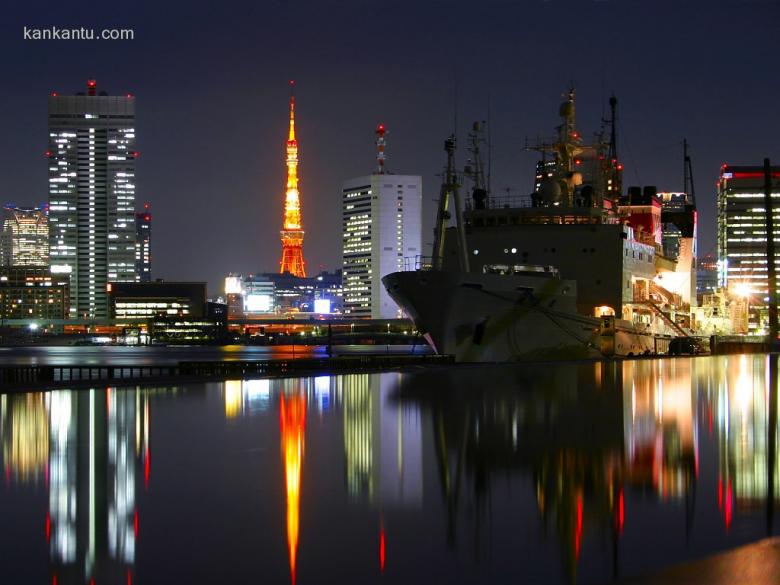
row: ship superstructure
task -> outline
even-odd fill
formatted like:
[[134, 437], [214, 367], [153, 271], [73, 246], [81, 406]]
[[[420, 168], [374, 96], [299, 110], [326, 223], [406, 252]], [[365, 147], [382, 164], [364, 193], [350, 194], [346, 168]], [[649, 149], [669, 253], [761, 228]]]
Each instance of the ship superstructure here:
[[[390, 291], [424, 331], [438, 331], [428, 336], [438, 351], [469, 360], [503, 360], [545, 355], [570, 356], [609, 354], [634, 354], [661, 351], [672, 336], [690, 335], [691, 272], [695, 270], [695, 261], [687, 264], [687, 278], [669, 277], [677, 272], [677, 262], [662, 255], [662, 203], [653, 187], [629, 188], [629, 196], [621, 196], [623, 166], [617, 158], [615, 123], [617, 99], [610, 99], [611, 115], [592, 143], [585, 143], [576, 126], [575, 92], [570, 90], [560, 108], [561, 122], [553, 139], [527, 148], [540, 153], [534, 192], [525, 197], [493, 196], [477, 180], [461, 212], [458, 204], [459, 178], [453, 171], [454, 139], [447, 141], [448, 165], [441, 197], [454, 194], [456, 227], [444, 227], [450, 212], [446, 203], [440, 203], [432, 268], [448, 275], [421, 275], [429, 284], [435, 280], [463, 290], [439, 290], [438, 309], [428, 309], [424, 294], [411, 293], [417, 300], [405, 297], [415, 289], [414, 276], [390, 275], [385, 281]], [[465, 293], [464, 306], [451, 306], [445, 316], [443, 307]], [[524, 304], [528, 310], [521, 319], [516, 309]], [[567, 294], [572, 308], [565, 308], [561, 298]], [[499, 285], [494, 275], [510, 277]], [[495, 295], [495, 285], [503, 291]]]

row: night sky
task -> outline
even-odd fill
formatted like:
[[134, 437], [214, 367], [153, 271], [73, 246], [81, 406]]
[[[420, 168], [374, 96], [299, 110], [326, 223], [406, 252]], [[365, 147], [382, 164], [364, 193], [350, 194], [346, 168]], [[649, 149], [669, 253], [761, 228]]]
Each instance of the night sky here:
[[[150, 201], [153, 209], [153, 277], [171, 280], [208, 280], [211, 293], [218, 293], [225, 273], [278, 270], [285, 170], [288, 79], [297, 79], [297, 122], [306, 260], [311, 273], [340, 266], [340, 183], [347, 178], [370, 173], [374, 167], [374, 128], [381, 120], [388, 128], [387, 165], [391, 172], [423, 175], [425, 207], [424, 242], [432, 241], [433, 208], [444, 158], [442, 140], [452, 131], [456, 104], [461, 139], [473, 120], [485, 119], [491, 103], [494, 192], [531, 193], [535, 156], [522, 150], [526, 139], [551, 135], [562, 95], [572, 81], [577, 89], [579, 130], [587, 138], [597, 131], [611, 91], [619, 96], [619, 150], [625, 166], [624, 184], [656, 184], [661, 191], [682, 189], [682, 138], [691, 145], [700, 216], [700, 255], [715, 250], [715, 181], [721, 164], [759, 164], [766, 155], [779, 161], [780, 5], [776, 0], [480, 0], [475, 2], [432, 0], [312, 0], [203, 3], [135, 0], [130, 2], [11, 2], [5, 4], [0, 25], [0, 117], [0, 200], [25, 205], [47, 200], [47, 97], [50, 92], [76, 93], [91, 76], [110, 94], [136, 94], [138, 143], [137, 202]], [[134, 41], [23, 41], [23, 27], [133, 28]]]

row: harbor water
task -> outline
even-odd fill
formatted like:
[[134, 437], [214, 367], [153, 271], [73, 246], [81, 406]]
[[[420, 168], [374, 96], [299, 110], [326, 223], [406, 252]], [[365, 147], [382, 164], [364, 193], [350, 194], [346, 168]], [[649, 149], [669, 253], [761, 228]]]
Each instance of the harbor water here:
[[554, 364], [418, 368], [408, 372], [245, 380], [158, 387], [100, 388], [0, 395], [3, 486], [0, 496], [0, 557], [4, 582], [73, 584], [232, 583], [602, 583], [640, 576], [779, 533], [775, 507], [780, 480], [777, 464], [777, 356], [752, 355]]

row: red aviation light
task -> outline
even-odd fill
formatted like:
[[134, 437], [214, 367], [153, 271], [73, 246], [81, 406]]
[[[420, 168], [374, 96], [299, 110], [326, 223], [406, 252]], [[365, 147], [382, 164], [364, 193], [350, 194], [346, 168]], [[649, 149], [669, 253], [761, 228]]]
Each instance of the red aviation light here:
[[575, 159], [575, 165], [579, 166], [580, 164], [581, 166], [582, 161], [579, 159]]
[[127, 93], [127, 98], [132, 98], [135, 96], [131, 93]]
[[57, 97], [58, 95], [59, 94], [55, 91], [52, 91], [50, 94], [51, 97]]
[[87, 85], [88, 87], [92, 88], [96, 87], [96, 81], [94, 80], [88, 80]]
[[622, 164], [618, 164], [617, 166], [617, 170], [622, 171], [624, 167]]
[[51, 151], [47, 150], [44, 154], [47, 158], [51, 158], [52, 154]]
[[134, 158], [138, 158], [140, 156], [140, 152], [136, 151], [135, 150], [132, 154], [132, 155]]

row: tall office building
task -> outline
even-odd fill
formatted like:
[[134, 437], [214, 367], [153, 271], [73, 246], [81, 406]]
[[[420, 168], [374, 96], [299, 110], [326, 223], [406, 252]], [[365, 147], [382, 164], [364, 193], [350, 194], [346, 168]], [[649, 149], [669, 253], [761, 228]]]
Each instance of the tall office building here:
[[[748, 298], [751, 308], [757, 309], [758, 320], [750, 324], [751, 329], [761, 327], [767, 311], [768, 290], [767, 257], [767, 238], [765, 218], [764, 173], [762, 166], [737, 166], [723, 165], [718, 183], [717, 211], [718, 217], [717, 243], [718, 253], [718, 285]], [[780, 197], [780, 167], [773, 167], [771, 171], [773, 184], [772, 193], [773, 200]], [[774, 209], [774, 241], [780, 240], [780, 210]]]
[[86, 92], [71, 96], [50, 95], [48, 105], [49, 127], [49, 148], [47, 152], [49, 175], [49, 190], [50, 260], [53, 273], [68, 273], [71, 279], [70, 317], [86, 318], [108, 317], [107, 282], [131, 282], [136, 281], [135, 181], [135, 100], [132, 95], [110, 96], [103, 92], [97, 93], [95, 80], [88, 80]]
[[400, 309], [390, 297], [381, 282], [381, 278], [390, 273], [403, 270], [406, 264], [422, 254], [422, 180], [420, 176], [388, 174], [384, 165], [384, 125], [377, 127], [377, 168], [373, 174], [348, 180], [342, 186], [343, 241], [343, 310], [346, 315], [379, 319], [397, 318], [402, 316]]
[[152, 217], [149, 203], [145, 203], [143, 211], [135, 214], [136, 243], [135, 241], [136, 279], [140, 282], [151, 282], [151, 227]]
[[47, 266], [49, 262], [49, 242], [48, 211], [46, 207], [26, 208], [8, 204], [3, 208], [2, 223], [0, 234], [0, 263], [4, 266]]

